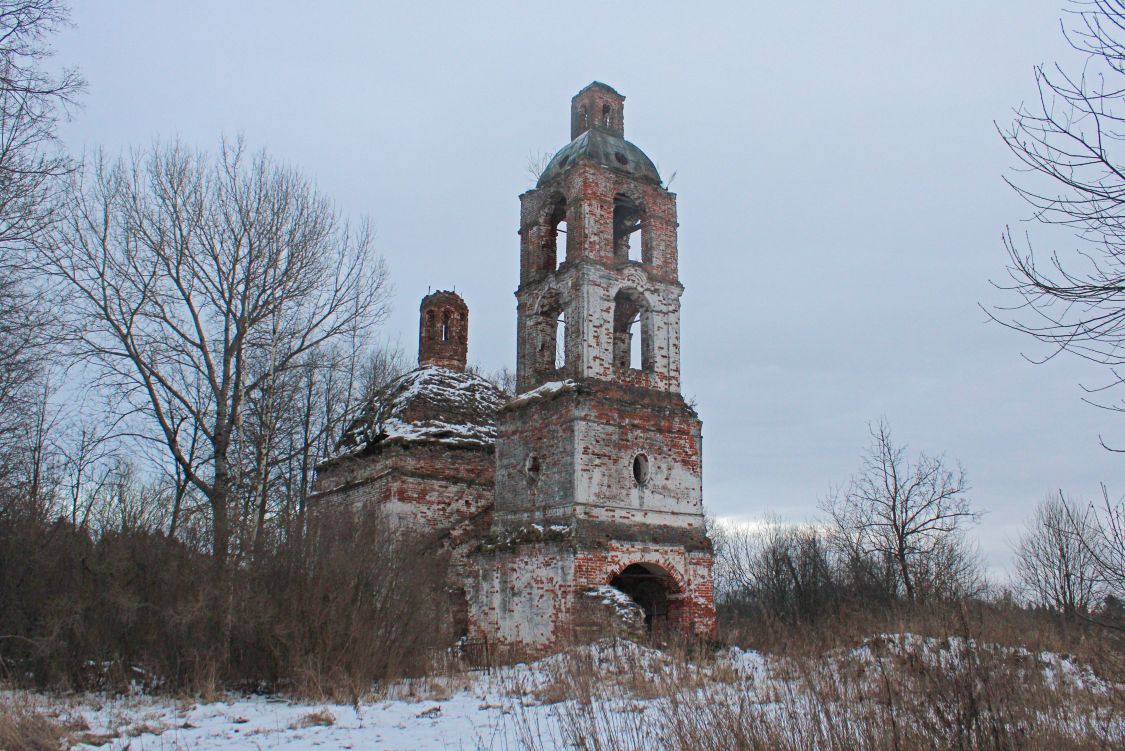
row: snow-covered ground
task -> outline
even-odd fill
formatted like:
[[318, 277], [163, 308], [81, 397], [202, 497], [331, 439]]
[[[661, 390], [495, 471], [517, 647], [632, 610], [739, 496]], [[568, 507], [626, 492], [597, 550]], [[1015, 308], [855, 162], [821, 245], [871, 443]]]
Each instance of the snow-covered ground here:
[[87, 693], [64, 697], [18, 692], [0, 692], [0, 700], [27, 702], [69, 726], [86, 728], [74, 734], [77, 740], [88, 740], [76, 748], [148, 750], [165, 749], [374, 749], [390, 751], [489, 750], [520, 749], [533, 741], [537, 748], [565, 748], [559, 729], [557, 675], [570, 670], [573, 659], [580, 659], [609, 675], [626, 668], [654, 675], [673, 662], [662, 653], [624, 641], [607, 642], [547, 658], [536, 663], [400, 682], [355, 704], [292, 701], [272, 696], [241, 695], [209, 702], [140, 695], [114, 697]]
[[503, 741], [508, 700], [488, 689], [485, 682], [475, 682], [468, 688], [448, 693], [423, 693], [417, 697], [383, 701], [367, 699], [357, 705], [294, 702], [267, 696], [244, 696], [208, 703], [149, 697], [117, 697], [79, 696], [66, 699], [33, 697], [34, 703], [46, 707], [68, 726], [84, 726], [88, 729], [75, 733], [76, 740], [87, 741], [76, 748], [127, 749], [388, 749], [418, 751], [441, 749], [515, 748], [516, 744]]
[[[63, 697], [17, 692], [0, 692], [0, 701], [24, 701], [72, 726], [86, 727], [75, 738], [88, 740], [76, 748], [125, 749], [299, 749], [320, 748], [400, 750], [407, 751], [502, 749], [519, 749], [521, 728], [533, 727], [550, 749], [558, 739], [556, 703], [535, 696], [552, 682], [566, 657], [557, 655], [533, 664], [400, 682], [355, 704], [308, 703], [269, 696], [231, 696], [222, 701], [205, 702], [139, 695], [114, 697], [88, 694]], [[663, 654], [623, 641], [581, 650], [582, 656], [613, 666], [631, 659], [651, 670], [654, 660], [665, 661]]]
[[[90, 694], [63, 697], [15, 692], [0, 693], [0, 700], [30, 703], [74, 728], [79, 748], [128, 749], [292, 749], [326, 748], [425, 751], [444, 749], [563, 749], [577, 730], [625, 739], [643, 749], [664, 747], [657, 727], [671, 692], [698, 697], [701, 708], [752, 698], [760, 719], [784, 723], [809, 711], [805, 694], [795, 690], [793, 662], [731, 647], [703, 664], [686, 664], [654, 650], [624, 641], [605, 641], [525, 665], [400, 682], [354, 704], [308, 703], [267, 696], [231, 696], [212, 702], [143, 696], [110, 697]], [[905, 656], [928, 661], [938, 670], [957, 669], [976, 645], [953, 639], [937, 640], [898, 635], [875, 637], [856, 649], [832, 653], [819, 661], [828, 677], [867, 671], [881, 675], [882, 665], [903, 665]], [[1004, 661], [1043, 679], [1039, 683], [1061, 697], [1111, 695], [1119, 699], [1123, 687], [1103, 681], [1068, 657], [1001, 649]], [[1125, 718], [1110, 716], [1098, 732], [1125, 737]], [[1063, 716], [1062, 722], [1083, 725], [1082, 713]]]

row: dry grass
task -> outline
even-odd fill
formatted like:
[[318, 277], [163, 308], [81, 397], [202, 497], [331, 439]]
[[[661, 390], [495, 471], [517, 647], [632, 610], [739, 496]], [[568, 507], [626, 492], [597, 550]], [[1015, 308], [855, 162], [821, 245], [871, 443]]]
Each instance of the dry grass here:
[[26, 701], [13, 700], [7, 696], [0, 704], [0, 749], [7, 751], [57, 751], [62, 748], [68, 747], [74, 742], [82, 742], [84, 738], [77, 738], [76, 734], [89, 729], [84, 723], [74, 721], [66, 722]]
[[547, 681], [534, 693], [539, 702], [555, 704], [559, 733], [546, 732], [533, 712], [517, 711], [515, 720], [517, 741], [526, 749], [575, 748], [584, 751], [620, 751], [667, 748], [676, 751], [940, 751], [1046, 751], [1051, 750], [1096, 751], [1119, 748], [1125, 729], [1125, 686], [1100, 678], [1085, 660], [993, 644], [954, 635], [940, 638], [898, 635], [870, 639], [857, 648], [832, 647], [815, 653], [807, 642], [791, 654], [762, 657], [752, 670], [728, 660], [689, 663], [671, 659], [656, 666], [623, 654], [617, 662], [598, 660], [597, 651], [576, 652], [549, 662]]
[[391, 682], [386, 682], [370, 688], [364, 699], [369, 701], [390, 700], [413, 701], [446, 701], [458, 693], [470, 690], [473, 686], [474, 678], [469, 672], [448, 666], [448, 672], [444, 674], [436, 672], [413, 678], [407, 678]]
[[944, 749], [984, 750], [1114, 749], [1124, 728], [1125, 698], [1119, 689], [1102, 692], [1103, 684], [1088, 687], [1079, 676], [1059, 676], [1033, 655], [961, 642], [941, 643], [875, 642], [867, 650], [792, 659], [779, 696], [772, 696], [753, 685], [729, 684], [686, 695], [680, 694], [664, 708], [661, 721], [674, 749], [692, 750], [745, 749], [839, 750]]
[[124, 734], [128, 737], [136, 737], [147, 734], [155, 735], [159, 735], [164, 732], [167, 728], [161, 725], [145, 722], [140, 722], [129, 726], [124, 730]]
[[318, 726], [330, 726], [335, 724], [336, 720], [336, 716], [325, 707], [320, 710], [308, 713], [299, 718], [289, 726], [292, 729], [300, 729]]
[[940, 639], [955, 636], [995, 645], [1072, 656], [1092, 668], [1097, 675], [1112, 682], [1125, 682], [1125, 632], [1102, 628], [1084, 622], [1068, 620], [1056, 614], [978, 600], [959, 603], [911, 606], [903, 604], [891, 609], [856, 609], [843, 611], [826, 622], [785, 623], [763, 618], [727, 618], [722, 629], [722, 641], [770, 654], [791, 657], [815, 657], [828, 651], [857, 646], [876, 633], [900, 634], [908, 633]]

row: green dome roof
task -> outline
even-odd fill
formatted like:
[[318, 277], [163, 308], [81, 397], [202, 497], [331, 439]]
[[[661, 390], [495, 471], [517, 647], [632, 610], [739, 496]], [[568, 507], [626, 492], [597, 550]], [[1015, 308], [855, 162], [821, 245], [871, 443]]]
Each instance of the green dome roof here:
[[584, 132], [557, 153], [548, 164], [538, 180], [537, 187], [541, 187], [561, 174], [567, 167], [583, 158], [587, 158], [611, 169], [660, 184], [661, 180], [655, 165], [638, 147], [618, 136], [594, 128]]

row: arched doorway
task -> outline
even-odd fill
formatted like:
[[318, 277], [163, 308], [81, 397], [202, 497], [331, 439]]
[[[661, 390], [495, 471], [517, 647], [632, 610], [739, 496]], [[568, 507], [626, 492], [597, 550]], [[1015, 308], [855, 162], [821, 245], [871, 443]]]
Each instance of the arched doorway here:
[[659, 635], [665, 631], [670, 621], [670, 612], [674, 610], [680, 589], [675, 580], [670, 573], [658, 565], [650, 563], [635, 563], [626, 567], [610, 580], [610, 585], [626, 594], [641, 607], [645, 615], [645, 625], [650, 634]]

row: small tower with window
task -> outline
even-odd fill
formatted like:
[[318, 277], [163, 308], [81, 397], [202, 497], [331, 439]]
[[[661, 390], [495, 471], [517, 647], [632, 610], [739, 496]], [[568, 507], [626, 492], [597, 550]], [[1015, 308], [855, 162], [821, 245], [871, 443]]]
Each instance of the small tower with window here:
[[474, 618], [478, 637], [535, 651], [572, 640], [588, 621], [587, 598], [600, 587], [614, 587], [633, 598], [644, 611], [647, 627], [655, 633], [673, 629], [708, 635], [714, 627], [710, 543], [704, 530], [701, 463], [701, 422], [680, 393], [680, 300], [683, 290], [678, 277], [676, 197], [664, 187], [654, 164], [639, 148], [624, 139], [623, 95], [597, 81], [580, 91], [571, 102], [571, 141], [550, 160], [535, 188], [520, 195], [520, 283], [517, 292], [517, 395], [499, 414], [494, 537], [508, 543], [482, 555]]
[[423, 367], [431, 365], [464, 372], [466, 365], [468, 337], [468, 309], [466, 303], [457, 293], [449, 291], [438, 291], [423, 297], [420, 306], [419, 343], [419, 365]]

